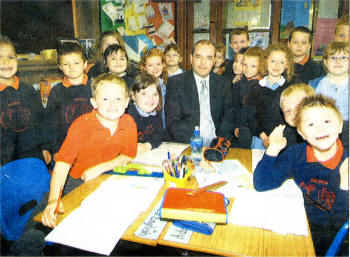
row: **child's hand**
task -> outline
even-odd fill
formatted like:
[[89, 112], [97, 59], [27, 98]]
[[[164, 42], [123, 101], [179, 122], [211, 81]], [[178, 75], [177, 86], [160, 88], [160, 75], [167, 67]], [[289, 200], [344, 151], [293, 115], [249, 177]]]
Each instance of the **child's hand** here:
[[91, 168], [89, 169], [87, 169], [83, 174], [81, 178], [84, 182], [89, 181], [87, 180], [91, 180], [97, 177], [101, 174], [101, 171], [97, 169]]
[[42, 152], [43, 158], [46, 164], [49, 164], [50, 163], [52, 158], [51, 153], [47, 150], [42, 150]]
[[238, 139], [239, 135], [239, 128], [235, 128], [234, 131], [235, 138], [236, 136]]
[[150, 143], [146, 142], [147, 143], [138, 143], [137, 148], [137, 155], [143, 154], [144, 153], [152, 149], [152, 145]]
[[346, 158], [341, 165], [339, 169], [340, 175], [340, 189], [345, 190], [349, 190], [349, 171], [348, 158]]
[[269, 145], [266, 151], [266, 154], [270, 156], [277, 156], [282, 149], [286, 146], [287, 142], [286, 138], [283, 136], [283, 132], [285, 128], [285, 125], [279, 125], [273, 130], [268, 138], [269, 138]]
[[[57, 214], [55, 214], [55, 211], [57, 206], [57, 202], [52, 202], [47, 205], [42, 215], [42, 224], [48, 227], [52, 228], [56, 227], [57, 218]], [[58, 213], [63, 214], [64, 212], [62, 201], [60, 201], [58, 211]]]
[[234, 84], [240, 80], [242, 76], [242, 74], [239, 74], [237, 75], [233, 78], [232, 83]]
[[259, 137], [260, 137], [261, 141], [262, 140], [265, 147], [266, 148], [268, 148], [269, 144], [270, 143], [269, 138], [266, 134], [265, 132], [262, 132]]

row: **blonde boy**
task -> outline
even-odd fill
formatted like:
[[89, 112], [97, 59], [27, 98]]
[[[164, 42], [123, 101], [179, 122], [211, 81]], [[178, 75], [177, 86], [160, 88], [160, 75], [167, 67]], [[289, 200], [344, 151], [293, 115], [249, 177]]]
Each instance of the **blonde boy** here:
[[[284, 125], [277, 126], [270, 135], [270, 143], [262, 159], [258, 164], [254, 172], [254, 188], [259, 191], [265, 191], [279, 187], [285, 180], [292, 178], [302, 191], [304, 198], [304, 203], [307, 214], [314, 245], [317, 256], [324, 256], [338, 230], [348, 219], [349, 202], [348, 187], [348, 150], [344, 148], [339, 138], [343, 124], [342, 116], [335, 106], [335, 102], [330, 98], [320, 95], [314, 95], [303, 100], [298, 109], [295, 123], [299, 133], [307, 143], [297, 144], [281, 152], [286, 145], [286, 140], [283, 136]], [[338, 256], [346, 256], [346, 253], [342, 253]]]
[[315, 94], [315, 92], [313, 88], [309, 85], [301, 83], [297, 84], [295, 84], [290, 86], [284, 90], [282, 92], [280, 98], [280, 107], [284, 115], [285, 120], [290, 126], [294, 127], [296, 126], [295, 121], [296, 113], [298, 105], [299, 105], [304, 98]]
[[308, 28], [301, 26], [295, 28], [290, 32], [288, 40], [288, 46], [291, 51], [293, 55], [294, 69], [294, 75], [293, 82], [302, 83], [306, 83], [310, 80], [317, 78], [323, 75], [322, 67], [313, 61], [309, 56], [312, 42], [312, 32]]
[[[91, 103], [94, 109], [90, 112], [80, 117], [74, 121], [69, 129], [67, 136], [57, 156], [55, 168], [54, 168], [51, 181], [49, 199], [42, 218], [42, 222], [45, 226], [52, 227], [56, 227], [56, 216], [55, 211], [61, 188], [65, 185], [68, 176], [67, 184], [73, 185], [68, 187], [71, 191], [75, 184], [80, 184], [84, 181], [92, 179], [107, 171], [111, 170], [117, 166], [124, 165], [136, 156], [137, 148], [137, 130], [136, 125], [133, 119], [130, 115], [124, 113], [129, 101], [128, 87], [124, 81], [118, 75], [109, 73], [101, 75], [94, 80], [92, 86], [92, 94]], [[59, 213], [64, 213], [63, 207], [60, 203]], [[65, 191], [62, 193], [69, 193]]]
[[349, 43], [349, 14], [345, 14], [347, 15], [344, 15], [340, 18], [338, 20], [336, 24], [335, 33], [335, 41]]

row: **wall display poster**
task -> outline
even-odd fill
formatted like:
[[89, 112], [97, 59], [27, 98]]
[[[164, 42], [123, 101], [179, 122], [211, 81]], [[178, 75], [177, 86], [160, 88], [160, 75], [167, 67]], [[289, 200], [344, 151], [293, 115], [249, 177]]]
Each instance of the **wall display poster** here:
[[316, 33], [314, 33], [314, 49], [313, 54], [316, 56], [322, 56], [324, 50], [328, 43], [332, 41], [334, 37], [334, 33], [337, 20], [336, 18], [332, 19], [333, 18], [318, 18], [316, 22]]
[[102, 32], [110, 30], [115, 30], [119, 27], [124, 26], [125, 20], [124, 10], [125, 8], [124, 0], [100, 0], [100, 12], [101, 30]]
[[160, 46], [169, 44], [170, 42], [174, 42], [175, 32], [174, 22], [175, 12], [174, 14], [175, 9], [174, 2], [168, 2], [160, 3], [151, 1], [143, 0], [126, 0], [125, 11], [125, 31], [127, 36], [134, 35], [138, 35], [143, 34], [148, 36], [152, 40], [154, 44]]
[[237, 27], [248, 26], [249, 30], [256, 29], [270, 29], [271, 13], [271, 0], [235, 0], [227, 2], [227, 13], [226, 18], [227, 16], [226, 25], [225, 29], [231, 29]]
[[194, 29], [209, 29], [210, 13], [210, 0], [202, 0], [202, 1], [194, 3]]
[[239, 26], [243, 26], [260, 25], [261, 23], [261, 7], [262, 5], [261, 0], [235, 0], [234, 3], [234, 25]]
[[302, 26], [306, 27], [310, 29], [312, 28], [312, 24], [310, 24], [310, 14], [309, 16], [311, 5], [311, 0], [303, 0], [299, 1], [291, 0], [283, 0], [282, 3], [281, 17], [280, 34], [280, 39], [288, 40], [289, 33], [294, 27]]

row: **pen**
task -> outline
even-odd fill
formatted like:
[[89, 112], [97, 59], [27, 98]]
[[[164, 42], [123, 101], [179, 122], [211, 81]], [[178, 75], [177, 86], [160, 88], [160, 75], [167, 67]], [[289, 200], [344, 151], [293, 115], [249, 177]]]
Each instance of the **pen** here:
[[187, 195], [194, 196], [195, 196], [203, 192], [205, 192], [209, 190], [214, 190], [219, 188], [227, 184], [227, 181], [221, 181], [208, 185], [207, 186], [196, 189], [187, 193]]
[[57, 201], [57, 205], [55, 210], [55, 214], [58, 214], [59, 204], [61, 199], [63, 188], [63, 186], [61, 186], [58, 200]]
[[170, 154], [169, 150], [167, 154], [168, 154], [168, 160], [170, 160], [171, 159]]

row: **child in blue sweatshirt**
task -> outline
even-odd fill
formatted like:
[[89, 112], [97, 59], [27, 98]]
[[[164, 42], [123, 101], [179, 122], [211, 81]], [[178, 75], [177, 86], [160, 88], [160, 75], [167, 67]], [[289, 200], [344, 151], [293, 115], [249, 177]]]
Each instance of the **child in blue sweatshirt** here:
[[[284, 125], [280, 125], [275, 128], [269, 137], [270, 143], [262, 159], [258, 164], [254, 172], [254, 186], [257, 191], [264, 191], [279, 187], [285, 180], [292, 178], [302, 191], [304, 198], [304, 203], [314, 244], [316, 256], [324, 256], [337, 232], [349, 218], [348, 151], [344, 149], [339, 138], [343, 124], [343, 120], [332, 99], [321, 95], [315, 95], [304, 99], [298, 108], [296, 119], [296, 125], [299, 133], [307, 143], [296, 144], [279, 154], [286, 145], [287, 141], [283, 136]], [[345, 246], [340, 255], [348, 255], [348, 250]]]

